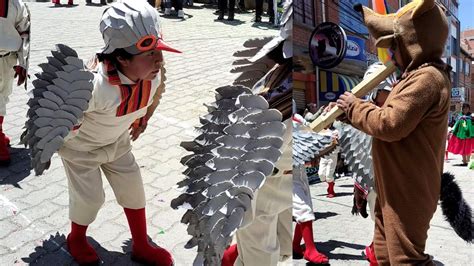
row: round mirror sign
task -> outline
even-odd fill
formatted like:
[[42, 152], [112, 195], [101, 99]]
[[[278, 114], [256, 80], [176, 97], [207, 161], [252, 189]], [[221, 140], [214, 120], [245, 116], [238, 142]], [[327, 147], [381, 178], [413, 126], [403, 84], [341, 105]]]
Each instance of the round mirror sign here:
[[309, 46], [310, 57], [314, 65], [326, 69], [335, 67], [342, 61], [346, 53], [347, 41], [347, 37], [343, 29], [337, 24], [330, 22], [325, 22], [318, 25], [311, 35]]

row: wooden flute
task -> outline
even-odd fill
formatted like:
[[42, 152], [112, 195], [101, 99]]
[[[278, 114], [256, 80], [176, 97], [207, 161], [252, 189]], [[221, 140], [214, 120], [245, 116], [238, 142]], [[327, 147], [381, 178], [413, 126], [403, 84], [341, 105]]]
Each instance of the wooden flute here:
[[[391, 74], [396, 70], [396, 66], [390, 61], [385, 64], [385, 68], [382, 68], [376, 71], [371, 74], [352, 89], [351, 92], [357, 97], [361, 97], [367, 94], [384, 80]], [[325, 114], [320, 116], [310, 124], [310, 127], [313, 131], [318, 132], [322, 130], [328, 126], [335, 121], [337, 117], [343, 114], [343, 110], [336, 106], [329, 111]]]

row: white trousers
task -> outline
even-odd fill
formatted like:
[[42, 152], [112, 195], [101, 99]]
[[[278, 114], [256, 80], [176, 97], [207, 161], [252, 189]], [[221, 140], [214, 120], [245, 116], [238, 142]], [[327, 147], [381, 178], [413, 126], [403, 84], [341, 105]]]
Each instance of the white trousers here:
[[334, 180], [334, 175], [335, 169], [337, 164], [338, 152], [334, 151], [332, 153], [320, 159], [318, 174], [321, 181], [322, 182], [333, 182]]
[[367, 196], [367, 201], [369, 206], [371, 219], [375, 222], [375, 213], [374, 213], [376, 198], [377, 198], [377, 194], [375, 190], [373, 189], [371, 189]]
[[5, 116], [6, 112], [6, 106], [9, 100], [9, 96], [11, 95], [14, 78], [15, 73], [13, 68], [17, 61], [17, 57], [15, 53], [11, 53], [9, 56], [1, 57], [0, 60], [0, 116]]
[[302, 165], [293, 167], [293, 216], [298, 223], [301, 223], [315, 220], [312, 203], [308, 179], [304, 165]]

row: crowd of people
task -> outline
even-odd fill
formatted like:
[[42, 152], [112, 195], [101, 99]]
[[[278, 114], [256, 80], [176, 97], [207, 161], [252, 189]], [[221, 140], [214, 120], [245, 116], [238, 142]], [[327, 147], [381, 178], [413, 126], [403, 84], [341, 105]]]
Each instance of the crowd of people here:
[[[184, 7], [194, 7], [194, 0], [147, 0], [149, 4], [157, 8], [166, 16], [175, 16], [181, 19], [185, 19]], [[224, 20], [224, 16], [227, 15], [227, 20], [232, 22], [235, 18], [236, 8], [240, 10], [247, 10], [244, 0], [214, 0], [205, 2], [216, 6], [216, 12], [218, 15], [217, 20]], [[267, 3], [266, 13], [268, 16], [268, 24], [275, 25], [275, 17], [277, 6], [275, 0], [254, 0], [253, 6], [254, 4], [255, 13], [254, 22], [258, 23], [262, 22], [262, 17], [264, 14], [264, 2]], [[87, 5], [97, 4], [102, 5], [106, 5], [113, 2], [115, 0], [97, 0], [99, 3], [95, 3], [91, 0], [86, 0]], [[63, 6], [60, 0], [51, 0], [53, 4], [57, 7]], [[74, 6], [74, 0], [67, 0], [64, 6]]]

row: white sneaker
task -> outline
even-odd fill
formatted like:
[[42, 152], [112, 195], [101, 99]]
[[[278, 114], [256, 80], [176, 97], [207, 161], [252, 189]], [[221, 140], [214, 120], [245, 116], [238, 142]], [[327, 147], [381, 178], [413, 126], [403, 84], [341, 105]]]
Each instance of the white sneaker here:
[[182, 10], [178, 10], [177, 15], [178, 18], [184, 18], [184, 11]]
[[165, 8], [164, 15], [170, 15], [171, 12], [171, 8]]

